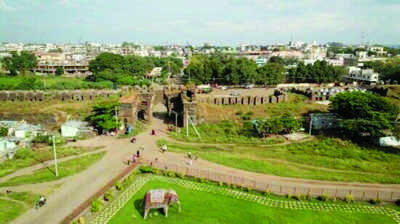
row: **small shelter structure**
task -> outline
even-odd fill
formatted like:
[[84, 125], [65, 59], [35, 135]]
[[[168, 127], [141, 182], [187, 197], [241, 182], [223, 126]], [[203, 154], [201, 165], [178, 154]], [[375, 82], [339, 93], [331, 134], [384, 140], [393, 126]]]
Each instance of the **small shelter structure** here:
[[91, 131], [91, 130], [88, 126], [87, 122], [85, 122], [77, 120], [71, 120], [61, 125], [61, 133], [62, 137], [68, 137], [87, 136]]

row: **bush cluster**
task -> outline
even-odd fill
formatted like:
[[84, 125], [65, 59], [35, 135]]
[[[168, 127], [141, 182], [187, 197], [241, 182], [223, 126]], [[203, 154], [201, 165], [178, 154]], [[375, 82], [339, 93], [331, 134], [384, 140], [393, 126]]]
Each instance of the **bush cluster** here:
[[91, 206], [91, 212], [95, 213], [96, 212], [97, 212], [101, 209], [102, 205], [101, 201], [98, 199], [96, 199], [92, 201]]

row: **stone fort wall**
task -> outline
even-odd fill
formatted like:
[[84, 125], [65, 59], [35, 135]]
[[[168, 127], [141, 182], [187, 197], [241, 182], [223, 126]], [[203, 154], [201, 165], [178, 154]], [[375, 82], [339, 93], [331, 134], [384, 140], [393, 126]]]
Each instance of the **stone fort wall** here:
[[273, 96], [201, 96], [197, 95], [195, 99], [196, 103], [206, 103], [216, 105], [229, 105], [233, 104], [250, 105], [259, 105], [271, 103], [273, 104], [276, 103], [288, 102], [288, 95], [283, 94], [285, 95]]
[[122, 95], [122, 90], [74, 90], [72, 91], [0, 91], [0, 101], [26, 101], [35, 102], [55, 100], [58, 101], [88, 101], [95, 100], [99, 98], [105, 98], [109, 97], [113, 95]]

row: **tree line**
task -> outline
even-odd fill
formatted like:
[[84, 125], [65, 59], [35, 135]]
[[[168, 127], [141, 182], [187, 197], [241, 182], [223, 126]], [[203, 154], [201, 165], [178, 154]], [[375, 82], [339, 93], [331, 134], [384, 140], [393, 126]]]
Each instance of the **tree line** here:
[[151, 82], [145, 79], [145, 75], [149, 73], [154, 67], [162, 67], [162, 74], [161, 79], [165, 79], [168, 73], [175, 75], [180, 73], [183, 63], [181, 59], [170, 57], [163, 58], [153, 57], [142, 57], [133, 55], [123, 56], [118, 54], [108, 53], [102, 53], [89, 63], [89, 70], [94, 74], [88, 77], [88, 80], [97, 82], [100, 81], [111, 81], [114, 83], [122, 85], [147, 85]]
[[264, 84], [273, 85], [287, 82], [294, 83], [304, 83], [308, 82], [315, 83], [325, 83], [329, 82], [340, 81], [342, 76], [347, 74], [347, 70], [343, 67], [339, 67], [330, 65], [325, 61], [317, 61], [312, 65], [305, 65], [301, 62], [294, 68], [286, 69], [285, 64], [287, 64], [284, 59], [277, 57], [272, 57], [265, 65], [258, 67], [255, 61], [243, 57], [239, 58], [219, 54], [210, 56], [204, 55], [196, 55], [192, 57], [189, 65], [184, 71], [184, 78], [187, 83], [204, 84], [236, 85], [241, 84]]

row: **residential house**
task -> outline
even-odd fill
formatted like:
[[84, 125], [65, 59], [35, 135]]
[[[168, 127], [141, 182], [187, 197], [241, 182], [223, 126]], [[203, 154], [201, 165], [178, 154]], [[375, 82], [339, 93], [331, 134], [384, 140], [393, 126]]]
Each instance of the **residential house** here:
[[71, 137], [86, 136], [92, 132], [91, 128], [89, 128], [87, 122], [84, 122], [76, 120], [71, 120], [61, 125], [61, 133], [62, 137]]

